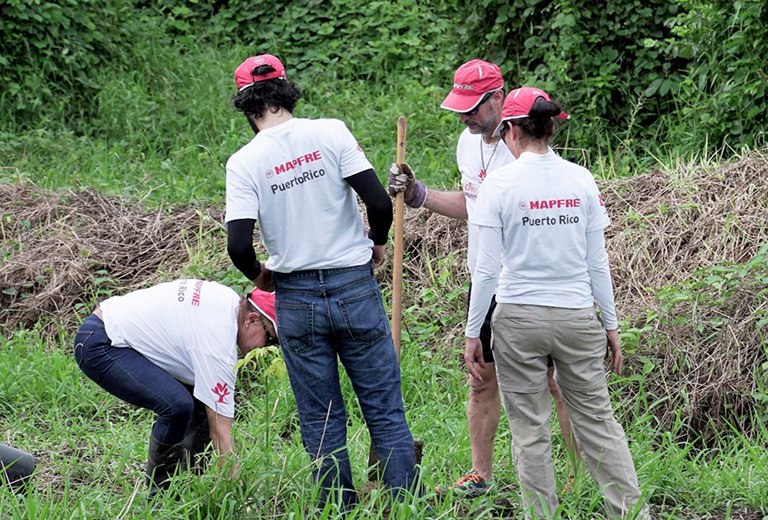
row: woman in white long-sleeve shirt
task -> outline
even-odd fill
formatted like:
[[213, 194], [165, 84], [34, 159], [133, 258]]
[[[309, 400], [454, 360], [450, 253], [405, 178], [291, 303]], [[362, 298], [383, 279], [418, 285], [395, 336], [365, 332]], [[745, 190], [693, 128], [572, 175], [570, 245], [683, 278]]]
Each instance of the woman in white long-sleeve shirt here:
[[[473, 377], [479, 377], [478, 365], [483, 366], [479, 330], [495, 289], [497, 306], [492, 323], [497, 376], [514, 442], [513, 453], [527, 515], [552, 518], [558, 506], [551, 453], [550, 426], [551, 404], [545, 378], [548, 354], [554, 359], [558, 382], [585, 460], [604, 495], [609, 516], [647, 518], [647, 508], [641, 499], [635, 469], [623, 430], [613, 416], [603, 365], [607, 339], [612, 355], [611, 369], [619, 373], [622, 364], [611, 278], [603, 231], [611, 223], [593, 177], [588, 170], [558, 157], [549, 146], [556, 119], [569, 118], [541, 89], [525, 87], [512, 91], [505, 99], [501, 122], [496, 130], [517, 160], [489, 174], [481, 188], [473, 223], [480, 227], [479, 248], [467, 327], [465, 360]], [[594, 312], [595, 300], [601, 312], [602, 325]]]

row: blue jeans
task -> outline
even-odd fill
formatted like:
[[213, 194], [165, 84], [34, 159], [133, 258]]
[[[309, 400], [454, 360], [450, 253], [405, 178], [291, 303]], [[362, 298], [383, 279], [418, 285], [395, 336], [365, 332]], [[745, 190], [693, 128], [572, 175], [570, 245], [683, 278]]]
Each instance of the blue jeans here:
[[417, 478], [413, 440], [405, 418], [400, 385], [400, 370], [380, 292], [370, 264], [355, 267], [273, 274], [276, 291], [276, 308], [279, 338], [293, 392], [297, 401], [303, 445], [316, 465], [314, 472], [315, 482], [321, 485], [321, 500], [324, 505], [331, 490], [340, 494], [342, 507], [351, 507], [357, 500], [352, 480], [351, 469], [346, 443], [346, 412], [339, 381], [338, 360], [342, 363], [349, 377], [360, 404], [373, 444], [382, 464], [384, 484], [394, 491], [412, 490]]
[[196, 406], [204, 406], [192, 396], [191, 389], [163, 371], [138, 352], [130, 348], [115, 348], [106, 334], [103, 321], [92, 313], [84, 321], [75, 335], [74, 344], [74, 355], [80, 369], [92, 380], [109, 393], [131, 404], [154, 411], [158, 416], [152, 430], [152, 436], [158, 441], [165, 444], [177, 444], [183, 440]]

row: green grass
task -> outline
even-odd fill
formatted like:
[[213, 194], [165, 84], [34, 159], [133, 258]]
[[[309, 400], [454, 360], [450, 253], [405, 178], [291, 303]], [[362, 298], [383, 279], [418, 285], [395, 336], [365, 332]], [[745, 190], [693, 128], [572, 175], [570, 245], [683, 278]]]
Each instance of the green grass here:
[[[0, 183], [26, 178], [45, 188], [92, 187], [151, 203], [162, 201], [223, 205], [225, 186], [225, 165], [229, 156], [254, 136], [241, 114], [231, 106], [233, 90], [232, 70], [250, 50], [244, 48], [208, 49], [169, 58], [171, 50], [154, 45], [150, 38], [145, 47], [135, 50], [142, 67], [135, 69], [120, 68], [110, 72], [111, 80], [98, 95], [98, 115], [91, 123], [89, 135], [77, 135], [62, 121], [50, 120], [45, 126], [19, 134], [0, 126]], [[372, 85], [361, 82], [336, 82], [315, 78], [303, 82], [296, 78], [306, 93], [295, 111], [298, 117], [333, 117], [343, 119], [356, 137], [382, 179], [395, 156], [397, 116], [404, 115], [408, 118], [407, 160], [413, 164], [422, 179], [434, 186], [454, 186], [459, 182], [454, 159], [456, 137], [461, 129], [459, 119], [438, 107], [445, 94], [442, 89], [422, 87], [414, 80], [407, 80], [397, 86]]]
[[[242, 487], [211, 470], [200, 477], [185, 475], [176, 478], [169, 493], [149, 507], [142, 474], [152, 416], [117, 400], [83, 377], [71, 356], [72, 330], [62, 330], [58, 338], [46, 338], [38, 330], [18, 330], [0, 339], [0, 425], [4, 440], [37, 456], [39, 471], [28, 497], [15, 495], [0, 487], [0, 519], [123, 519], [340, 518], [333, 510], [316, 511], [308, 458], [300, 443], [295, 405], [287, 380], [266, 379], [255, 370], [244, 370], [234, 434], [241, 460]], [[220, 49], [205, 47], [181, 53], [159, 44], [150, 33], [137, 52], [135, 62], [109, 72], [112, 79], [98, 94], [99, 111], [86, 133], [77, 134], [63, 121], [53, 118], [44, 126], [20, 134], [5, 125], [0, 136], [0, 183], [27, 179], [47, 188], [91, 187], [148, 204], [224, 206], [224, 165], [230, 154], [252, 137], [250, 128], [230, 104], [233, 68], [253, 50], [240, 47]], [[426, 489], [451, 482], [470, 467], [470, 454], [464, 409], [467, 392], [466, 372], [461, 359], [465, 279], [454, 278], [450, 258], [433, 260], [430, 286], [420, 290], [420, 305], [405, 309], [402, 366], [407, 416], [414, 435], [425, 442], [423, 476]], [[643, 491], [648, 494], [661, 519], [729, 518], [729, 511], [747, 508], [768, 514], [768, 433], [763, 425], [757, 437], [748, 440], [735, 431], [725, 431], [715, 446], [703, 452], [675, 442], [677, 432], [657, 429], [650, 408], [641, 395], [635, 402], [615, 402], [617, 414], [626, 428]], [[422, 86], [415, 77], [389, 85], [337, 81], [329, 76], [295, 78], [306, 92], [295, 113], [301, 117], [337, 117], [345, 120], [382, 178], [395, 156], [397, 116], [408, 117], [407, 160], [430, 187], [456, 187], [455, 144], [462, 127], [455, 115], [438, 108], [446, 89]], [[521, 518], [508, 429], [503, 420], [496, 442], [496, 478], [501, 490], [497, 496], [470, 502], [438, 501], [428, 492], [432, 518]], [[645, 157], [618, 147], [606, 155], [590, 156], [590, 144], [569, 141], [566, 128], [562, 138], [568, 158], [597, 165], [596, 174], [608, 177], [643, 173], [650, 167], [695, 159], [695, 153], [655, 145]], [[204, 238], [181, 274], [215, 279], [242, 290], [247, 283], [224, 259], [221, 233]], [[347, 379], [343, 380], [349, 413], [349, 441], [357, 485], [364, 486], [369, 438]], [[584, 475], [563, 503], [561, 518], [604, 518], [599, 489]], [[422, 518], [424, 501], [385, 510], [378, 490], [366, 497], [351, 518], [393, 519]], [[568, 470], [561, 435], [553, 436], [558, 486], [564, 485]], [[612, 379], [612, 392], [618, 398], [626, 386], [642, 385], [642, 373], [631, 379]], [[632, 128], [616, 130], [622, 139], [631, 140]], [[704, 150], [697, 159], [708, 163], [712, 154]], [[244, 511], [249, 504], [257, 510], [251, 516]]]
[[[47, 342], [37, 331], [19, 331], [2, 341], [0, 412], [6, 441], [37, 455], [39, 471], [28, 497], [14, 495], [5, 488], [0, 489], [0, 517], [14, 519], [67, 518], [150, 518], [207, 519], [230, 518], [339, 518], [333, 511], [316, 511], [308, 458], [301, 446], [294, 401], [287, 380], [267, 379], [255, 370], [244, 369], [240, 381], [241, 391], [234, 433], [240, 455], [242, 487], [213, 469], [199, 477], [185, 475], [175, 478], [171, 490], [150, 508], [147, 502], [143, 473], [147, 439], [153, 420], [152, 413], [126, 405], [97, 387], [80, 373], [72, 356], [69, 333]], [[762, 490], [768, 489], [768, 453], [764, 448], [768, 433], [763, 426], [760, 437], [750, 440], [734, 432], [723, 432], [717, 446], [701, 451], [675, 441], [675, 431], [658, 431], [650, 416], [630, 423], [632, 404], [616, 402], [616, 412], [626, 427], [642, 488], [664, 519], [693, 518], [746, 507], [766, 511], [768, 499]], [[428, 490], [451, 481], [469, 467], [470, 458], [464, 409], [467, 386], [458, 353], [460, 338], [437, 339], [414, 330], [414, 323], [406, 318], [405, 327], [412, 333], [403, 346], [403, 389], [409, 423], [415, 436], [424, 441], [423, 479]], [[519, 518], [520, 512], [508, 430], [503, 420], [496, 442], [496, 479], [501, 490], [496, 496], [466, 503], [457, 500], [437, 501], [430, 492], [424, 500], [385, 512], [378, 489], [365, 496], [354, 518], [423, 518], [424, 502], [432, 503], [433, 518]], [[364, 487], [369, 438], [346, 377], [343, 386], [349, 414], [349, 445], [358, 487]], [[563, 519], [604, 518], [599, 491], [587, 474], [582, 474], [562, 504]], [[568, 468], [561, 436], [553, 419], [556, 474], [560, 487], [565, 483]], [[612, 383], [613, 394], [620, 395], [622, 381]], [[244, 512], [249, 505], [258, 511], [250, 516]]]

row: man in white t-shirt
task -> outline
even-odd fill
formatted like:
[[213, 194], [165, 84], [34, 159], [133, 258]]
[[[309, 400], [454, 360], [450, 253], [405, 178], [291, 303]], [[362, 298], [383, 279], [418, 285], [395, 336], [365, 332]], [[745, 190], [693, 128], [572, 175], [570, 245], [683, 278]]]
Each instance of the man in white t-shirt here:
[[[383, 463], [383, 483], [400, 497], [417, 482], [413, 440], [405, 418], [400, 385], [400, 371], [382, 299], [372, 268], [382, 261], [392, 219], [392, 204], [366, 156], [342, 120], [293, 118], [293, 111], [302, 91], [286, 77], [284, 66], [274, 55], [261, 55], [246, 59], [234, 72], [238, 92], [232, 101], [243, 114], [257, 135], [228, 159], [226, 216], [229, 254], [235, 266], [258, 285], [274, 282], [281, 348], [298, 408], [302, 441], [311, 459], [322, 502], [335, 501], [344, 510], [350, 510], [357, 502], [346, 443], [346, 412], [339, 379], [338, 362], [342, 362], [354, 388], [376, 452]], [[269, 256], [265, 263], [257, 260], [253, 245], [253, 231], [258, 220], [261, 240]], [[366, 206], [369, 229], [367, 233], [357, 203], [357, 195]]]
[[[482, 183], [488, 173], [514, 161], [514, 157], [498, 136], [492, 135], [501, 119], [501, 109], [504, 96], [504, 82], [499, 66], [476, 58], [464, 64], [455, 71], [453, 88], [440, 107], [455, 112], [466, 127], [459, 137], [456, 152], [456, 159], [461, 178], [462, 191], [445, 191], [426, 188], [422, 182], [415, 179], [412, 168], [406, 164], [399, 170], [395, 164], [390, 168], [388, 185], [391, 195], [404, 190], [404, 201], [411, 208], [425, 208], [445, 216], [465, 220], [470, 219], [476, 210], [476, 200]], [[478, 368], [483, 378], [470, 378], [470, 387], [467, 405], [467, 417], [472, 456], [472, 469], [456, 481], [451, 488], [438, 487], [437, 492], [441, 494], [451, 491], [468, 498], [475, 498], [493, 489], [493, 446], [500, 419], [500, 399], [495, 372], [490, 323], [495, 305], [493, 303], [487, 312], [481, 335], [483, 355]], [[551, 364], [548, 376], [549, 386], [555, 401], [558, 417], [571, 461], [579, 460], [578, 449], [571, 431], [569, 418], [554, 379], [554, 369]], [[477, 227], [468, 222], [467, 264], [471, 274], [475, 269], [477, 246]]]
[[104, 300], [85, 320], [76, 334], [74, 352], [78, 365], [87, 376], [110, 393], [131, 404], [151, 410], [158, 414], [151, 433], [148, 452], [147, 473], [151, 496], [167, 487], [169, 478], [184, 460], [192, 464], [211, 439], [217, 453], [223, 456], [235, 453], [231, 430], [235, 407], [235, 366], [238, 356], [276, 342], [274, 294], [255, 289], [245, 298], [219, 283], [194, 279], [179, 279]]

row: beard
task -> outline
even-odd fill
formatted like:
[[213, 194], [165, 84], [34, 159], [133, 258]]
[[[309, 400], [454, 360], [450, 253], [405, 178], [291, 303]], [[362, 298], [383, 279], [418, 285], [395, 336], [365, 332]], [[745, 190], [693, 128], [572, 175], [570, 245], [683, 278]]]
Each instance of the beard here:
[[469, 129], [470, 133], [475, 134], [486, 134], [492, 132], [496, 127], [498, 123], [496, 119], [493, 115], [489, 115], [486, 119], [482, 120], [468, 120], [465, 124]]

